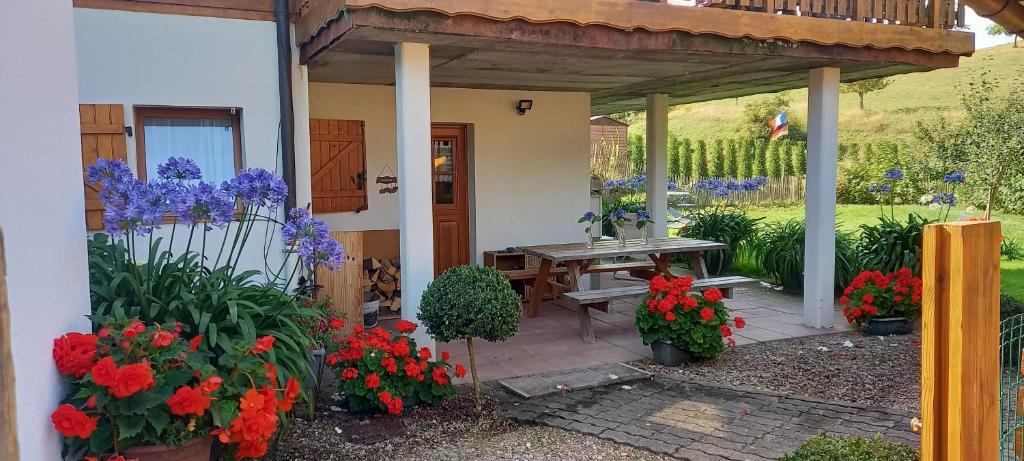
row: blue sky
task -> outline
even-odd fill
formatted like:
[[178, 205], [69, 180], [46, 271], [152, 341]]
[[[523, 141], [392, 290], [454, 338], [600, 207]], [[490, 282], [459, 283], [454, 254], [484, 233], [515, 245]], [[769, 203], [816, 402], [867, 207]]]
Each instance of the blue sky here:
[[986, 29], [993, 22], [987, 19], [979, 17], [969, 6], [966, 10], [966, 19], [971, 31], [975, 33], [976, 49], [984, 48], [1012, 42], [1013, 38], [1009, 36], [991, 36], [986, 33]]

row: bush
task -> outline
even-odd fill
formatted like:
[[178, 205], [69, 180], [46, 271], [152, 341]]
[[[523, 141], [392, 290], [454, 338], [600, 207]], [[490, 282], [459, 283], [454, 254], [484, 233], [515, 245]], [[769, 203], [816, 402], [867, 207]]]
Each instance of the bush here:
[[761, 218], [753, 218], [741, 211], [733, 209], [712, 209], [705, 211], [700, 211], [691, 217], [692, 225], [681, 233], [683, 237], [720, 242], [729, 246], [728, 250], [715, 253], [706, 253], [705, 259], [709, 271], [713, 274], [719, 274], [729, 269], [733, 258], [742, 243], [754, 237], [757, 230], [757, 226]]
[[[660, 275], [651, 279], [649, 293], [635, 312], [635, 322], [645, 344], [661, 341], [669, 343], [700, 358], [714, 358], [723, 355], [726, 340], [731, 346], [735, 344], [729, 324], [730, 320], [730, 312], [722, 302], [723, 296], [722, 292], [716, 288], [709, 289], [700, 294], [690, 294], [693, 278], [690, 276], [667, 279]], [[742, 318], [736, 317], [732, 324], [737, 328], [743, 328], [745, 323]]]
[[832, 437], [821, 435], [805, 442], [798, 450], [783, 457], [780, 461], [919, 461], [919, 454], [917, 450], [905, 445], [885, 441], [878, 435], [871, 439], [859, 437]]
[[[806, 230], [804, 221], [795, 220], [768, 224], [761, 229], [757, 238], [745, 245], [744, 249], [756, 263], [759, 269], [769, 275], [773, 281], [782, 285], [786, 290], [802, 290], [803, 286], [805, 235]], [[857, 264], [855, 257], [856, 239], [852, 234], [840, 231], [836, 233], [835, 287], [837, 291], [843, 289], [854, 277]]]
[[493, 342], [504, 341], [516, 333], [521, 312], [520, 297], [512, 288], [506, 276], [493, 268], [466, 265], [450, 268], [428, 285], [422, 297], [419, 318], [427, 328], [427, 332], [439, 341], [446, 342], [465, 339], [468, 348], [478, 411], [481, 407], [479, 383], [477, 378], [473, 338], [479, 338]]
[[1010, 261], [1014, 261], [1024, 259], [1024, 245], [1023, 245], [1015, 239], [1004, 237], [1001, 243], [1001, 247], [1000, 252], [1002, 257]]
[[857, 249], [857, 256], [861, 268], [889, 273], [894, 272], [903, 266], [909, 268], [916, 274], [921, 273], [921, 267], [923, 232], [924, 226], [933, 221], [916, 214], [910, 214], [905, 222], [882, 216], [878, 225], [860, 225], [861, 234]]

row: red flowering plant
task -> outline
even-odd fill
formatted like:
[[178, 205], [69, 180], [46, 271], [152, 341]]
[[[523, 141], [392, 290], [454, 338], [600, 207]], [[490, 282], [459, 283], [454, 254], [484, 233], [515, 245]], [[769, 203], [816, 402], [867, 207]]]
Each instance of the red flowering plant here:
[[[714, 358], [723, 355], [725, 344], [735, 345], [730, 324], [730, 311], [724, 306], [722, 292], [716, 288], [711, 288], [700, 293], [692, 292], [693, 277], [689, 276], [667, 278], [659, 274], [650, 281], [649, 291], [635, 315], [635, 320], [645, 345], [660, 341], [670, 342], [678, 348], [702, 358]], [[734, 327], [741, 330], [745, 325], [744, 319], [738, 316], [731, 320]]]
[[922, 293], [922, 280], [914, 275], [910, 268], [903, 267], [892, 273], [886, 274], [879, 271], [861, 271], [852, 281], [838, 301], [848, 322], [859, 328], [873, 318], [884, 318], [903, 317], [909, 320], [915, 320], [920, 313]]
[[452, 365], [446, 352], [435, 358], [428, 347], [418, 348], [411, 334], [418, 328], [417, 324], [402, 319], [397, 325], [398, 333], [393, 333], [379, 327], [367, 331], [360, 325], [355, 326], [353, 333], [344, 338], [337, 337], [324, 361], [340, 376], [339, 391], [346, 397], [350, 410], [357, 412], [385, 411], [393, 415], [400, 414], [404, 408], [420, 401], [430, 405], [436, 404], [455, 393], [451, 380], [453, 374], [461, 379], [465, 374], [465, 368], [458, 364]]
[[209, 354], [202, 346], [201, 335], [187, 340], [181, 336], [182, 326], [176, 323], [147, 325], [138, 320], [103, 320], [96, 334], [68, 333], [54, 341], [53, 355], [58, 371], [69, 379], [71, 386], [68, 394], [51, 416], [54, 427], [63, 437], [64, 457], [83, 456], [87, 459], [119, 459], [124, 450], [138, 446], [157, 445], [180, 446], [202, 437], [218, 434], [227, 447], [228, 455], [240, 459], [262, 456], [272, 435], [276, 432], [279, 412], [290, 410], [300, 392], [299, 382], [292, 378], [279, 390], [276, 367], [264, 357], [273, 349], [274, 338], [269, 336], [247, 344], [241, 340], [233, 346], [235, 352], [220, 356], [217, 363], [211, 363]]

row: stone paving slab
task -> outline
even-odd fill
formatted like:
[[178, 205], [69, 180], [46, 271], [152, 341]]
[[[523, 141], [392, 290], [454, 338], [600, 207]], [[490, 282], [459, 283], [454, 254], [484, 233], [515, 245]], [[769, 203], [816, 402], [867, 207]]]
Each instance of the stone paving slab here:
[[528, 399], [569, 391], [575, 391], [597, 387], [627, 383], [648, 378], [652, 375], [647, 372], [622, 363], [615, 363], [577, 369], [542, 373], [523, 377], [503, 379], [498, 381], [499, 385], [520, 397]]
[[501, 395], [503, 416], [519, 421], [546, 425], [580, 432], [684, 460], [722, 460], [755, 461], [777, 459], [800, 446], [806, 440], [820, 434], [868, 436], [882, 435], [885, 439], [918, 447], [920, 442], [919, 436], [910, 431], [910, 420], [914, 415], [907, 411], [691, 381], [682, 378], [659, 376], [653, 380], [554, 394], [527, 400], [507, 394]]

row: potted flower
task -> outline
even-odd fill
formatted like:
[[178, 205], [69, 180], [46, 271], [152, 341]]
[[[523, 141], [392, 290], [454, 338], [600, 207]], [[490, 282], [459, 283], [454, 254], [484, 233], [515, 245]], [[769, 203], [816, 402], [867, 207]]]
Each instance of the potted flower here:
[[141, 461], [165, 460], [188, 461], [209, 461], [214, 435], [225, 445], [228, 459], [257, 458], [265, 454], [269, 440], [277, 432], [279, 411], [290, 411], [301, 391], [298, 381], [290, 377], [283, 389], [278, 384], [276, 367], [266, 359], [273, 347], [275, 337], [267, 336], [253, 342], [239, 341], [231, 345], [233, 353], [222, 356], [216, 364], [212, 363], [201, 336], [182, 338], [182, 324], [145, 324], [138, 320], [105, 320], [96, 334], [69, 333], [55, 340], [53, 354], [59, 372], [70, 381], [69, 393], [51, 416], [55, 428], [63, 437], [64, 458], [82, 456], [87, 460], [134, 459]]
[[586, 238], [585, 240], [587, 248], [593, 248], [593, 242], [594, 240], [592, 232], [595, 223], [601, 222], [601, 217], [592, 211], [588, 211], [579, 218], [578, 223], [587, 223], [587, 227], [585, 229]]
[[878, 271], [863, 271], [855, 277], [838, 301], [848, 322], [869, 335], [882, 336], [893, 334], [907, 334], [913, 331], [913, 322], [920, 313], [922, 294], [922, 280], [914, 276], [911, 269], [904, 267], [888, 275]]
[[[678, 366], [696, 359], [720, 357], [724, 352], [725, 344], [735, 345], [730, 326], [730, 311], [724, 306], [722, 292], [716, 288], [711, 288], [700, 293], [691, 293], [693, 277], [689, 276], [667, 278], [659, 274], [651, 280], [648, 293], [636, 312], [635, 321], [645, 344], [650, 344], [656, 361], [664, 366]], [[731, 322], [738, 329], [744, 328], [745, 320], [737, 316]]]
[[640, 233], [640, 239], [643, 244], [647, 244], [650, 226], [654, 221], [648, 211], [641, 210], [636, 213], [635, 218], [636, 219], [635, 223], [636, 227]]
[[418, 348], [412, 334], [419, 327], [414, 323], [400, 319], [397, 325], [398, 333], [392, 333], [379, 327], [367, 330], [360, 325], [355, 326], [353, 334], [338, 339], [333, 343], [325, 361], [340, 378], [338, 391], [345, 396], [350, 411], [361, 413], [384, 411], [392, 415], [399, 415], [405, 408], [422, 402], [431, 405], [436, 404], [455, 393], [451, 380], [451, 373], [460, 378], [465, 375], [464, 367], [458, 364], [451, 366], [448, 353], [442, 353], [439, 359], [434, 359], [430, 348]]
[[619, 246], [626, 246], [626, 237], [625, 227], [631, 220], [627, 215], [625, 210], [620, 208], [611, 213], [607, 218], [614, 228], [619, 242]]

